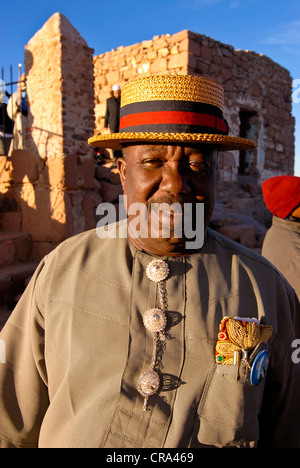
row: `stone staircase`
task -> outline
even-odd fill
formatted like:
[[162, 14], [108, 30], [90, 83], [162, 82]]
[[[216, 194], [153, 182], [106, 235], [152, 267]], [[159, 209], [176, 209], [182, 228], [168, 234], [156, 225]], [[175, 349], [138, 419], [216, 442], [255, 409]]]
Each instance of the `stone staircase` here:
[[25, 289], [29, 281], [37, 266], [37, 263], [31, 260], [32, 246], [32, 240], [30, 234], [21, 232], [4, 231], [0, 231], [0, 329], [2, 328], [21, 295]]

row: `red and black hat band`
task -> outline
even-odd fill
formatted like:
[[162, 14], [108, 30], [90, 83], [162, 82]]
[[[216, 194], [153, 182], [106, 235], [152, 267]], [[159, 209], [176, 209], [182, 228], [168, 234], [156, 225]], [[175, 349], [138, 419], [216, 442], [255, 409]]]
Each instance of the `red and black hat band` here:
[[120, 132], [144, 132], [171, 133], [207, 133], [228, 135], [228, 127], [227, 123], [224, 119], [221, 109], [215, 106], [204, 103], [198, 103], [187, 101], [150, 101], [130, 104], [121, 108], [120, 117]]

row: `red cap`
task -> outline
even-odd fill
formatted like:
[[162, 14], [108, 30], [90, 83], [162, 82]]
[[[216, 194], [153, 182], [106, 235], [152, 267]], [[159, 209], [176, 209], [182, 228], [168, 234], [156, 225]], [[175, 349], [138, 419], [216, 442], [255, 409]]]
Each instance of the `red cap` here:
[[270, 212], [280, 218], [286, 219], [300, 204], [300, 177], [292, 176], [277, 176], [267, 180], [262, 183], [262, 189], [265, 203]]

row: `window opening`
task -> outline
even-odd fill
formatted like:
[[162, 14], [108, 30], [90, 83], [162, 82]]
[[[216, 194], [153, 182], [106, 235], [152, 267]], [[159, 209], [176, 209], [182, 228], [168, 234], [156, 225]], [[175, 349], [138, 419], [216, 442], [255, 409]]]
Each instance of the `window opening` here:
[[[258, 135], [257, 114], [256, 112], [245, 110], [240, 110], [240, 137], [245, 138], [256, 141], [258, 140]], [[256, 175], [256, 152], [253, 150], [241, 150], [239, 157], [239, 175]]]

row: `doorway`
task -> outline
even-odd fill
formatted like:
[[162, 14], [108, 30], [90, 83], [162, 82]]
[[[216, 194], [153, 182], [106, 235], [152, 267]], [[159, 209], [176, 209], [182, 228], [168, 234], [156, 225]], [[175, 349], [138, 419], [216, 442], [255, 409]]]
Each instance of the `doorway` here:
[[[258, 129], [257, 112], [246, 110], [240, 110], [240, 137], [245, 138], [256, 141], [258, 140]], [[255, 150], [241, 150], [239, 157], [239, 175], [243, 175], [246, 176], [251, 175], [255, 175], [257, 171], [256, 164], [256, 154]]]

